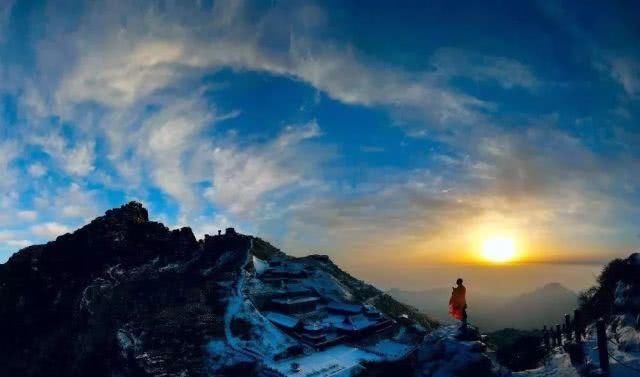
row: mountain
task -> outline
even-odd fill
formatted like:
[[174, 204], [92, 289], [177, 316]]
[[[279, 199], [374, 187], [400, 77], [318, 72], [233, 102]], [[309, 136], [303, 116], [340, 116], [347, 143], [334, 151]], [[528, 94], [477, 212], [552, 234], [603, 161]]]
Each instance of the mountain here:
[[549, 325], [561, 321], [565, 314], [573, 315], [573, 310], [577, 308], [578, 298], [577, 294], [558, 283], [549, 283], [544, 286], [510, 300], [495, 312], [495, 316], [505, 328], [534, 329], [540, 329], [545, 325]]
[[[524, 329], [540, 328], [544, 325], [554, 323], [566, 313], [572, 313], [577, 304], [577, 294], [557, 283], [551, 283], [515, 298], [506, 298], [475, 291], [468, 291], [467, 299], [469, 308], [470, 321], [485, 331], [493, 331], [508, 327]], [[451, 292], [451, 288], [437, 288], [423, 291], [405, 291], [397, 289], [390, 289], [387, 293], [399, 300], [413, 306], [430, 315], [435, 319], [442, 322], [451, 321], [448, 312], [448, 302]]]
[[[435, 343], [441, 348], [444, 340], [430, 335], [431, 343], [422, 341], [424, 334], [438, 325], [430, 318], [342, 270], [325, 255], [292, 258], [260, 238], [236, 233], [234, 229], [198, 240], [189, 228], [171, 230], [160, 223], [149, 220], [148, 212], [140, 203], [133, 202], [111, 210], [83, 227], [46, 244], [27, 247], [14, 254], [0, 269], [0, 376], [103, 376], [107, 377], [170, 376], [300, 376], [313, 371], [343, 369], [354, 375], [361, 372], [379, 376], [390, 370], [405, 370], [400, 375], [418, 374], [428, 376], [443, 370], [473, 370], [481, 375], [492, 375], [493, 364], [488, 360], [477, 338], [468, 338], [437, 352], [470, 361], [452, 365], [433, 359]], [[458, 342], [455, 330], [443, 330], [449, 344]], [[428, 371], [415, 370], [415, 362], [428, 367]]]
[[0, 360], [0, 376], [43, 376], [48, 375], [71, 376], [159, 375], [162, 371], [193, 370], [197, 376], [203, 367], [201, 346], [208, 339], [223, 334], [222, 318], [226, 293], [219, 288], [219, 283], [234, 278], [243, 260], [241, 253], [226, 253], [224, 259], [219, 258], [223, 250], [246, 250], [249, 246], [249, 237], [206, 238], [198, 242], [189, 228], [171, 231], [161, 224], [149, 221], [147, 211], [138, 203], [130, 203], [121, 208], [112, 210], [71, 234], [66, 234], [47, 244], [27, 247], [13, 255], [0, 269]]

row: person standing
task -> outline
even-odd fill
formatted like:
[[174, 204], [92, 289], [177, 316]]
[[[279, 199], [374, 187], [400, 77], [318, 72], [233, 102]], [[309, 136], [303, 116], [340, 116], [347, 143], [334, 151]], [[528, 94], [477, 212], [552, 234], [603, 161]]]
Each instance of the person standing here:
[[463, 326], [466, 327], [467, 323], [467, 315], [466, 292], [466, 288], [463, 284], [463, 279], [458, 278], [456, 282], [456, 287], [453, 287], [451, 297], [449, 303], [449, 314], [454, 318], [462, 321]]

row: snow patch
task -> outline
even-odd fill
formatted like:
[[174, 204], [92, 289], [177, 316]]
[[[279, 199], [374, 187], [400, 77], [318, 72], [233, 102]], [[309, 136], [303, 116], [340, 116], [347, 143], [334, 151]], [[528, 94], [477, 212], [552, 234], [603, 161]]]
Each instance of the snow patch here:
[[[379, 361], [379, 357], [376, 355], [358, 348], [345, 345], [338, 345], [322, 351], [273, 363], [269, 366], [286, 376], [305, 377], [345, 377], [356, 376], [364, 369], [361, 364], [363, 361]], [[291, 364], [298, 364], [299, 369], [293, 369]]]
[[255, 256], [252, 257], [253, 265], [257, 275], [260, 275], [264, 273], [269, 267], [269, 263], [260, 259]]
[[512, 373], [514, 377], [580, 377], [579, 373], [572, 365], [568, 354], [563, 352], [559, 353], [555, 353], [546, 361], [545, 365], [539, 368], [530, 370]]

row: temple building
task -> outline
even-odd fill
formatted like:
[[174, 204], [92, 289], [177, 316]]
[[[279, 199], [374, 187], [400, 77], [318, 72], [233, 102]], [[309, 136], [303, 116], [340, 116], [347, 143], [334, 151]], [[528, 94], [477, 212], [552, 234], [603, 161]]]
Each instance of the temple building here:
[[318, 297], [304, 296], [306, 297], [286, 298], [278, 298], [272, 299], [270, 305], [272, 310], [278, 311], [289, 314], [304, 313], [315, 311], [316, 307], [320, 300]]
[[327, 306], [328, 311], [332, 313], [348, 315], [353, 315], [358, 314], [363, 312], [363, 306], [359, 304], [352, 304], [343, 302], [331, 301]]

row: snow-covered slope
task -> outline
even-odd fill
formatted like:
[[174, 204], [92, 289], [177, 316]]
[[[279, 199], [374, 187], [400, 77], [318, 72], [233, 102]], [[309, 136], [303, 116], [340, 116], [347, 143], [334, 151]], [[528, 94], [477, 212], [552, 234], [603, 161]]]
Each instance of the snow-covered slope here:
[[581, 376], [577, 369], [572, 365], [568, 354], [560, 351], [554, 351], [545, 362], [545, 364], [539, 368], [536, 369], [513, 373], [513, 377], [581, 377]]

